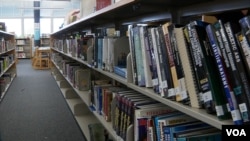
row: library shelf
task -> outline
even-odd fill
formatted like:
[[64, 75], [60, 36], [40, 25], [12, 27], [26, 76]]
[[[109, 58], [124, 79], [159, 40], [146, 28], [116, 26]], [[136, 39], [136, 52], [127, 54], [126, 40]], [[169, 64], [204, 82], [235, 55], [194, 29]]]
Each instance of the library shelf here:
[[[134, 84], [129, 80], [121, 77], [115, 74], [96, 68], [84, 61], [60, 50], [59, 50], [53, 46], [53, 40], [61, 39], [65, 39], [67, 35], [75, 32], [81, 31], [85, 32], [94, 31], [94, 29], [107, 26], [112, 26], [119, 29], [119, 26], [125, 26], [131, 24], [153, 22], [161, 23], [167, 21], [180, 22], [182, 18], [185, 18], [191, 16], [200, 16], [203, 14], [214, 14], [216, 13], [242, 9], [249, 8], [250, 4], [250, 0], [192, 0], [188, 1], [176, 0], [153, 0], [155, 1], [147, 0], [122, 0], [118, 2], [106, 7], [87, 16], [82, 18], [79, 20], [68, 25], [67, 25], [58, 31], [51, 34], [51, 46], [52, 52], [60, 54], [78, 62], [88, 67], [92, 70], [99, 73], [104, 75], [114, 80], [127, 86], [127, 87], [137, 91], [149, 97], [176, 109], [199, 120], [219, 129], [222, 129], [222, 125], [229, 125], [233, 124], [232, 120], [225, 120], [221, 121], [214, 115], [208, 114], [204, 109], [194, 108], [163, 98], [155, 93], [153, 91], [151, 88], [140, 87]], [[98, 113], [94, 112], [92, 113], [98, 121], [102, 123], [106, 129], [107, 129], [114, 139], [120, 140], [115, 133], [110, 124], [105, 121]], [[76, 90], [71, 84], [71, 88], [78, 94], [81, 99], [85, 104], [89, 104], [89, 99], [88, 92], [84, 92]]]

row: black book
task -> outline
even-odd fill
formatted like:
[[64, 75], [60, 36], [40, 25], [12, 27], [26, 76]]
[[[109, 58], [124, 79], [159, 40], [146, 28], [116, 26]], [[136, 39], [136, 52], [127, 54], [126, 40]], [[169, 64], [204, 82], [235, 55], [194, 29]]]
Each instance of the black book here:
[[[239, 47], [235, 38], [235, 31], [233, 31], [233, 29], [230, 24], [230, 22], [228, 22], [224, 24], [224, 27], [222, 26], [224, 30], [225, 38], [229, 40], [227, 41], [226, 41], [228, 45], [228, 48], [230, 48], [232, 56], [232, 57], [234, 60], [235, 70], [232, 70], [237, 72], [237, 76], [235, 76], [239, 79], [241, 86], [240, 88], [236, 89], [235, 93], [236, 93], [237, 97], [240, 97], [240, 101], [239, 106], [243, 120], [245, 124], [249, 124], [250, 122], [250, 99], [250, 82], [247, 76], [247, 73], [243, 65], [242, 57], [240, 55]], [[241, 92], [237, 90], [242, 90], [242, 94], [236, 92]]]
[[[158, 26], [155, 31], [156, 35], [156, 39], [157, 43], [159, 59], [161, 67], [162, 66], [163, 66], [161, 70], [160, 69], [161, 73], [162, 79], [164, 83], [162, 83], [163, 90], [165, 95], [165, 96], [163, 97], [168, 98], [172, 100], [175, 100], [175, 95], [173, 82], [171, 74], [169, 61], [167, 55], [166, 39], [165, 41], [163, 30], [161, 26]], [[167, 88], [167, 92], [164, 91], [166, 91], [165, 88]], [[166, 85], [165, 83], [166, 81]]]
[[223, 89], [228, 102], [228, 106], [229, 106], [233, 121], [234, 121], [234, 124], [239, 125], [243, 124], [243, 122], [238, 105], [237, 104], [232, 87], [230, 84], [229, 77], [227, 73], [227, 68], [226, 68], [224, 59], [220, 50], [220, 47], [218, 39], [216, 35], [215, 34], [215, 30], [213, 25], [212, 24], [208, 24], [210, 25], [206, 26], [206, 31], [208, 36], [211, 49], [216, 60], [217, 68], [220, 74], [221, 81], [223, 85]]
[[152, 73], [153, 89], [155, 93], [160, 93], [159, 86], [159, 81], [158, 77], [157, 70], [156, 58], [154, 54], [154, 49], [153, 44], [151, 31], [150, 30], [154, 27], [151, 27], [147, 28], [148, 32], [147, 33], [148, 45], [150, 52], [150, 57], [151, 61], [152, 65], [151, 63], [151, 68], [150, 68]]

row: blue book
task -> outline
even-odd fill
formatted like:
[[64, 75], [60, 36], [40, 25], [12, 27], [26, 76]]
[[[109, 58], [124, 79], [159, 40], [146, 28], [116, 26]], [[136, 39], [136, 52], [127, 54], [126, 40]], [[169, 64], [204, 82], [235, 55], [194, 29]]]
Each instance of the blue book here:
[[120, 66], [114, 66], [114, 73], [124, 78], [127, 78], [126, 73], [127, 75], [127, 71], [126, 67]]
[[134, 34], [133, 32], [134, 47], [135, 51], [136, 63], [137, 72], [138, 86], [145, 86], [146, 83], [145, 82], [144, 64], [143, 63], [141, 42], [140, 33], [140, 28], [139, 26], [135, 26], [133, 29]]
[[217, 43], [216, 37], [214, 33], [213, 25], [209, 24], [206, 28], [206, 29], [211, 46], [212, 50], [216, 60], [217, 67], [219, 71], [220, 75], [224, 90], [224, 92], [227, 98], [230, 110], [234, 123], [234, 124], [239, 125], [243, 124], [243, 121], [238, 107], [237, 103], [235, 103], [236, 100], [234, 96], [234, 93], [230, 85], [229, 86], [229, 81], [226, 73], [225, 66], [224, 66], [221, 54], [219, 50], [218, 41]]
[[102, 62], [103, 64], [102, 57], [102, 52], [103, 42], [103, 38], [98, 38], [97, 41], [98, 39], [98, 43], [97, 48], [98, 48], [97, 55], [97, 67], [98, 69], [102, 69], [102, 64], [103, 66]]
[[174, 134], [178, 133], [179, 132], [185, 131], [192, 130], [199, 128], [202, 129], [206, 128], [210, 128], [211, 126], [205, 123], [201, 122], [194, 122], [192, 123], [182, 124], [174, 126], [163, 126], [163, 128], [164, 136], [165, 140], [172, 141], [174, 141]]

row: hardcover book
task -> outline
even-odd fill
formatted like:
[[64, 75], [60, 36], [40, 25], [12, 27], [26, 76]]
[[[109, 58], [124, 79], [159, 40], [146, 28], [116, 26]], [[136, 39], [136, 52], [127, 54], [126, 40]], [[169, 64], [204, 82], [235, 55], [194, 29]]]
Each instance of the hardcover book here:
[[101, 123], [95, 123], [91, 124], [88, 124], [88, 127], [90, 135], [90, 141], [104, 141], [105, 139], [105, 130], [106, 130]]
[[148, 38], [147, 27], [145, 26], [140, 26], [140, 34], [141, 46], [142, 58], [144, 66], [145, 82], [145, 86], [148, 87], [152, 87], [153, 83], [152, 85], [152, 79], [151, 68], [150, 68], [151, 66], [150, 53], [148, 42]]
[[142, 52], [142, 46], [140, 36], [140, 26], [136, 26], [132, 29], [133, 31], [133, 38], [135, 54], [136, 64], [137, 72], [138, 86], [142, 86], [142, 87], [146, 85], [145, 82], [145, 75], [144, 71], [145, 67], [143, 63]]
[[137, 69], [136, 60], [135, 49], [134, 45], [135, 46], [134, 42], [134, 38], [133, 25], [129, 25], [128, 28], [128, 33], [129, 31], [128, 37], [129, 35], [129, 44], [131, 57], [132, 71], [133, 78], [133, 82], [136, 86], [138, 83], [138, 78]]
[[[234, 78], [239, 79], [238, 81], [234, 80], [235, 84], [237, 82], [239, 83], [239, 87], [236, 87], [236, 89], [234, 89], [241, 113], [243, 120], [243, 121], [245, 124], [250, 122], [250, 97], [250, 82], [248, 77], [247, 74], [244, 64], [242, 60], [242, 56], [240, 53], [239, 47], [235, 38], [234, 34], [238, 31], [234, 31], [232, 26], [231, 26], [230, 22], [228, 22], [223, 25], [222, 24], [224, 23], [220, 23], [223, 30], [220, 31], [223, 32], [223, 31], [225, 32], [221, 34], [225, 39], [226, 41], [225, 46], [227, 50], [231, 50], [232, 57], [234, 62], [232, 64], [231, 70], [235, 73]], [[230, 51], [228, 54], [228, 57], [230, 57]]]
[[231, 119], [230, 114], [227, 108], [227, 101], [223, 91], [223, 87], [221, 82], [220, 79], [219, 71], [217, 69], [215, 59], [211, 49], [209, 41], [204, 27], [196, 26], [195, 27], [197, 30], [197, 34], [199, 34], [201, 41], [201, 50], [204, 57], [204, 66], [205, 66], [207, 70], [207, 74], [209, 86], [208, 92], [206, 93], [210, 92], [210, 94], [208, 94], [204, 93], [204, 101], [206, 106], [206, 102], [208, 103], [207, 107], [208, 109], [209, 107], [208, 106], [213, 106], [211, 111], [213, 111], [215, 107], [217, 118], [221, 120], [227, 119]]
[[214, 56], [216, 60], [217, 68], [219, 70], [220, 76], [223, 86], [225, 95], [227, 98], [227, 99], [232, 117], [234, 122], [234, 124], [239, 125], [243, 124], [243, 122], [239, 109], [238, 105], [237, 105], [235, 97], [232, 89], [230, 85], [229, 84], [228, 76], [227, 76], [225, 68], [222, 57], [221, 55], [222, 55], [219, 49], [219, 46], [214, 33], [213, 25], [208, 25], [206, 28], [207, 34], [210, 42], [211, 48], [211, 49], [213, 52]]

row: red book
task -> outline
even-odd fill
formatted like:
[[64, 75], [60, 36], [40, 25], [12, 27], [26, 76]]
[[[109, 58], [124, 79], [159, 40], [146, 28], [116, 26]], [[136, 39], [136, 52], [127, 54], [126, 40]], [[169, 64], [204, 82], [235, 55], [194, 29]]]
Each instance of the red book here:
[[96, 11], [108, 6], [111, 5], [111, 0], [96, 0]]

